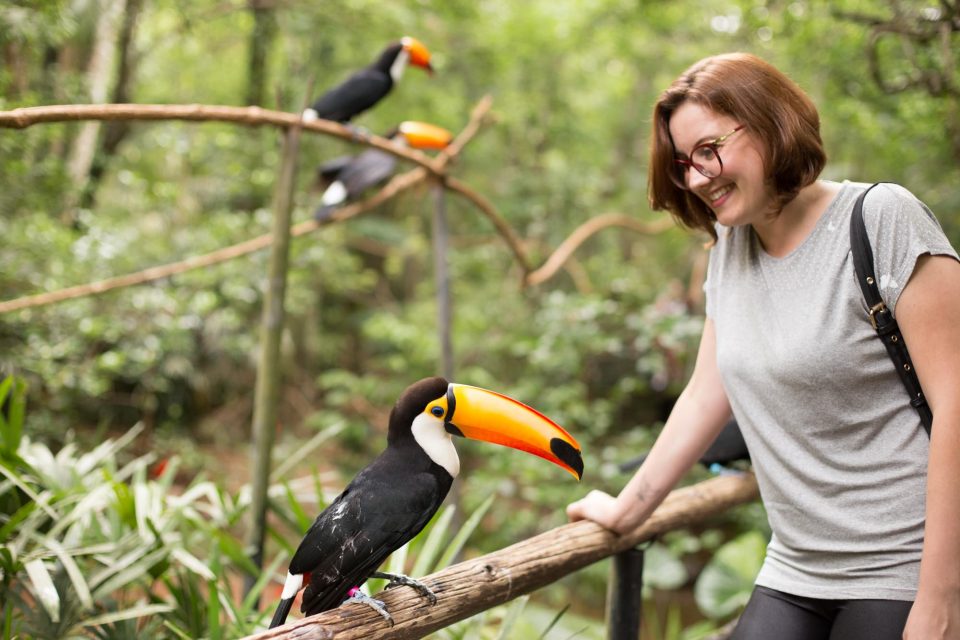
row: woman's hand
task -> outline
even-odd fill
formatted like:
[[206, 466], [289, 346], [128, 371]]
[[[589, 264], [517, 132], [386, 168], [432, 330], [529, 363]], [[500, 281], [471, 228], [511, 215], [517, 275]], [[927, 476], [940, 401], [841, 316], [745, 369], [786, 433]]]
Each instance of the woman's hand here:
[[944, 594], [926, 594], [921, 587], [918, 592], [916, 601], [911, 609], [905, 628], [903, 636], [903, 640], [957, 640], [960, 636], [960, 594], [952, 590]]
[[616, 526], [621, 516], [616, 505], [616, 498], [602, 491], [592, 490], [583, 498], [568, 505], [566, 510], [568, 518], [573, 522], [581, 520], [590, 520], [610, 530], [617, 531]]

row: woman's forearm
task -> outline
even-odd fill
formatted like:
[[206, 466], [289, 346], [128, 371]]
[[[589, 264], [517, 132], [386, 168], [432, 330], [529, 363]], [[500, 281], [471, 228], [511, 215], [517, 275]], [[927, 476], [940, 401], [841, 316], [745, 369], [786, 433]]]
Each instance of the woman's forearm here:
[[721, 400], [711, 394], [705, 397], [697, 393], [697, 389], [688, 386], [680, 396], [663, 430], [640, 468], [617, 496], [615, 510], [618, 515], [613, 528], [620, 533], [631, 530], [646, 520], [669, 493], [680, 479], [704, 453], [729, 419], [730, 412], [724, 396]]

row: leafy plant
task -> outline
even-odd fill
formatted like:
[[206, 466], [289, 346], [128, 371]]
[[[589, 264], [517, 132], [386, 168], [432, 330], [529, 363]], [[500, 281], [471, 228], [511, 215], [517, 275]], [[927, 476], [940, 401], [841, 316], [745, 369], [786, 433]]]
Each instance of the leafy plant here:
[[[252, 569], [238, 543], [227, 532], [241, 517], [244, 506], [211, 483], [197, 480], [181, 492], [173, 487], [175, 460], [158, 479], [148, 476], [151, 454], [121, 463], [121, 452], [143, 429], [136, 427], [117, 440], [108, 440], [84, 454], [71, 442], [56, 453], [22, 435], [15, 450], [11, 445], [23, 424], [19, 398], [13, 400], [1, 429], [4, 438], [0, 472], [0, 502], [5, 506], [0, 518], [0, 597], [5, 609], [4, 637], [127, 637], [131, 628], [143, 633], [163, 627], [172, 630], [230, 635], [251, 630], [260, 616], [254, 604], [266, 580], [239, 606], [232, 604], [231, 577]], [[23, 389], [7, 378], [0, 386], [0, 391]], [[163, 584], [170, 596], [160, 596], [155, 589]], [[225, 622], [221, 622], [220, 602], [226, 602]], [[196, 625], [198, 608], [204, 625]]]
[[755, 578], [759, 571], [766, 553], [767, 539], [758, 531], [748, 531], [722, 546], [706, 566], [697, 581], [695, 588], [695, 598], [700, 609], [712, 618], [721, 618], [731, 615], [746, 604], [752, 591]]

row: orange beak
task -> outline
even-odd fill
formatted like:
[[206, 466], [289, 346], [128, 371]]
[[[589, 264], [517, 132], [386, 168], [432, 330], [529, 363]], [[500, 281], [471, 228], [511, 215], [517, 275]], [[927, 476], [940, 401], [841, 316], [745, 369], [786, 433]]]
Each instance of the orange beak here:
[[445, 148], [450, 142], [453, 136], [448, 130], [428, 123], [415, 121], [403, 121], [398, 127], [399, 131], [405, 138], [409, 146], [419, 149], [426, 149], [437, 150]]
[[476, 387], [451, 383], [445, 397], [437, 400], [426, 408], [429, 412], [435, 403], [444, 408], [444, 419], [446, 430], [455, 435], [502, 445], [527, 452], [550, 461], [566, 470], [580, 480], [583, 472], [583, 463], [580, 447], [576, 440], [561, 427], [537, 411], [507, 396]]
[[421, 67], [431, 75], [434, 71], [430, 63], [431, 53], [421, 41], [411, 37], [404, 37], [401, 40], [402, 47], [408, 52], [410, 64]]

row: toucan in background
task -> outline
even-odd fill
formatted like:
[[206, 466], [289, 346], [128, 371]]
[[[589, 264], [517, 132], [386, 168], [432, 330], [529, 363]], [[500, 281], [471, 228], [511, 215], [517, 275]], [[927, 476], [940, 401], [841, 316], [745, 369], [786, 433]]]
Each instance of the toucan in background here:
[[321, 118], [344, 123], [349, 122], [353, 117], [370, 108], [386, 96], [400, 79], [408, 64], [420, 67], [432, 75], [433, 69], [430, 63], [431, 53], [421, 42], [411, 37], [404, 37], [398, 42], [390, 44], [372, 64], [354, 73], [342, 83], [326, 92], [319, 98], [302, 115], [303, 120], [310, 121]]
[[354, 478], [344, 490], [313, 522], [291, 560], [280, 602], [269, 627], [283, 625], [299, 590], [305, 586], [301, 610], [307, 616], [337, 607], [349, 598], [371, 605], [391, 624], [392, 619], [381, 602], [360, 593], [358, 588], [370, 577], [387, 577], [392, 583], [412, 586], [433, 603], [436, 596], [424, 585], [404, 576], [393, 576], [375, 571], [386, 558], [420, 532], [439, 508], [461, 468], [451, 436], [482, 440], [526, 451], [555, 463], [580, 479], [584, 468], [579, 445], [562, 427], [528, 406], [498, 393], [433, 377], [416, 382], [403, 392], [390, 414], [386, 449]]
[[[328, 220], [335, 209], [343, 204], [352, 201], [368, 188], [383, 183], [393, 174], [397, 166], [397, 158], [391, 154], [376, 148], [370, 148], [354, 156], [343, 156], [325, 163], [318, 168], [318, 177], [329, 185], [322, 196], [321, 203], [314, 213], [315, 219], [321, 222]], [[441, 149], [447, 146], [453, 137], [448, 130], [428, 123], [413, 121], [404, 121], [383, 136], [397, 144], [420, 149]]]
[[[750, 460], [750, 454], [736, 419], [730, 419], [714, 441], [698, 461], [701, 464], [713, 473], [723, 473], [730, 470], [735, 463]], [[646, 453], [636, 458], [623, 462], [619, 466], [621, 472], [628, 472], [639, 467], [646, 458]]]

